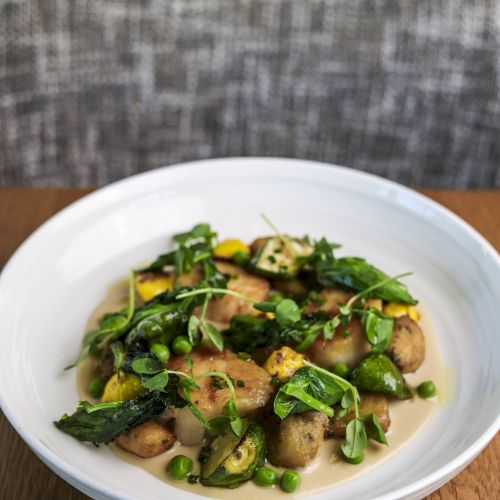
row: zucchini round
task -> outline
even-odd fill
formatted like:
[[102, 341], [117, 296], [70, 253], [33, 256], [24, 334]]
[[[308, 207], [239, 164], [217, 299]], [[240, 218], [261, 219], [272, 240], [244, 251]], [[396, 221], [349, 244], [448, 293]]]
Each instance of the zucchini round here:
[[207, 448], [207, 456], [201, 468], [200, 482], [205, 486], [212, 486], [230, 488], [238, 487], [242, 483], [252, 478], [256, 470], [264, 463], [265, 455], [265, 436], [262, 428], [254, 421], [250, 419], [243, 419], [244, 432], [241, 438], [236, 437], [231, 430], [227, 429], [224, 433], [214, 438]]

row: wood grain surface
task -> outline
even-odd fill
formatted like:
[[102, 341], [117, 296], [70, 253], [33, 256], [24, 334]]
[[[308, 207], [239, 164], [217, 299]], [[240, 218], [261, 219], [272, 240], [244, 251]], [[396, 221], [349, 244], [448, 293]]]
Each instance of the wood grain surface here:
[[[66, 483], [46, 467], [24, 443], [0, 411], [0, 500], [53, 499], [81, 500], [87, 497]], [[0, 268], [4, 265], [9, 257], [31, 232], [51, 216], [67, 205], [90, 191], [81, 189], [46, 189], [0, 188]], [[467, 500], [500, 498], [500, 437], [498, 433], [495, 438], [473, 463], [451, 481], [429, 496], [425, 500], [443, 500], [454, 499]], [[450, 209], [466, 220], [488, 239], [500, 251], [500, 191], [441, 191], [431, 190], [424, 193]]]

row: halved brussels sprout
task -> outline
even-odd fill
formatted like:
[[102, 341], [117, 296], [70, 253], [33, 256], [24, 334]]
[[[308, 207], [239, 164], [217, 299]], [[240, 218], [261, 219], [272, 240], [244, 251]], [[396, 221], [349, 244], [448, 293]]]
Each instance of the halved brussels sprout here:
[[202, 464], [200, 482], [205, 486], [213, 486], [229, 488], [235, 488], [252, 477], [258, 467], [263, 464], [265, 456], [265, 437], [262, 428], [254, 421], [250, 419], [243, 419], [243, 434], [241, 438], [236, 437], [231, 429], [227, 429], [224, 433], [214, 438], [205, 450], [206, 457]]
[[400, 371], [387, 355], [379, 353], [372, 352], [365, 357], [353, 370], [351, 376], [351, 383], [360, 390], [370, 392], [377, 392], [389, 395], [399, 399], [408, 399], [412, 397], [412, 393], [408, 387], [405, 380]]

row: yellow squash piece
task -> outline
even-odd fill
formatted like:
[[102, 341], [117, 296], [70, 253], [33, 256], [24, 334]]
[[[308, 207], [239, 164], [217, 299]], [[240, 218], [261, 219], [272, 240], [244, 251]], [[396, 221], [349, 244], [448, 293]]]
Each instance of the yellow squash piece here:
[[417, 321], [421, 318], [414, 306], [408, 304], [397, 302], [391, 302], [384, 306], [383, 311], [384, 314], [392, 318], [398, 318], [404, 316], [409, 316], [411, 320]]
[[102, 402], [108, 402], [128, 400], [134, 399], [143, 394], [145, 391], [138, 376], [126, 373], [122, 373], [118, 374], [116, 373], [107, 381], [102, 398]]
[[140, 298], [145, 302], [151, 299], [157, 295], [167, 290], [172, 290], [174, 286], [174, 273], [169, 274], [147, 273], [136, 273], [135, 282], [136, 291]]
[[262, 367], [272, 376], [275, 377], [284, 382], [290, 379], [298, 369], [304, 366], [304, 356], [298, 353], [285, 345], [278, 350], [274, 351], [268, 358]]
[[231, 259], [237, 252], [250, 253], [250, 248], [244, 243], [238, 239], [225, 239], [218, 244], [214, 249], [214, 257], [222, 259]]

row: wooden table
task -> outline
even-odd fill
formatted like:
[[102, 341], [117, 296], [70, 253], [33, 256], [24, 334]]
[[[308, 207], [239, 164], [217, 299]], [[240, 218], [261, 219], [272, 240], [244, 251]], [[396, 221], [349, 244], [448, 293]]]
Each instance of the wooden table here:
[[[73, 488], [48, 469], [28, 448], [0, 412], [0, 500], [45, 499], [85, 499], [84, 495]], [[0, 188], [0, 269], [21, 242], [39, 225], [62, 208], [90, 191], [82, 189], [46, 189]], [[466, 500], [500, 498], [500, 436], [498, 435], [470, 466], [447, 484], [427, 498], [432, 500], [456, 498]], [[425, 194], [446, 206], [465, 219], [483, 234], [496, 248], [500, 251], [500, 191], [424, 191]]]

